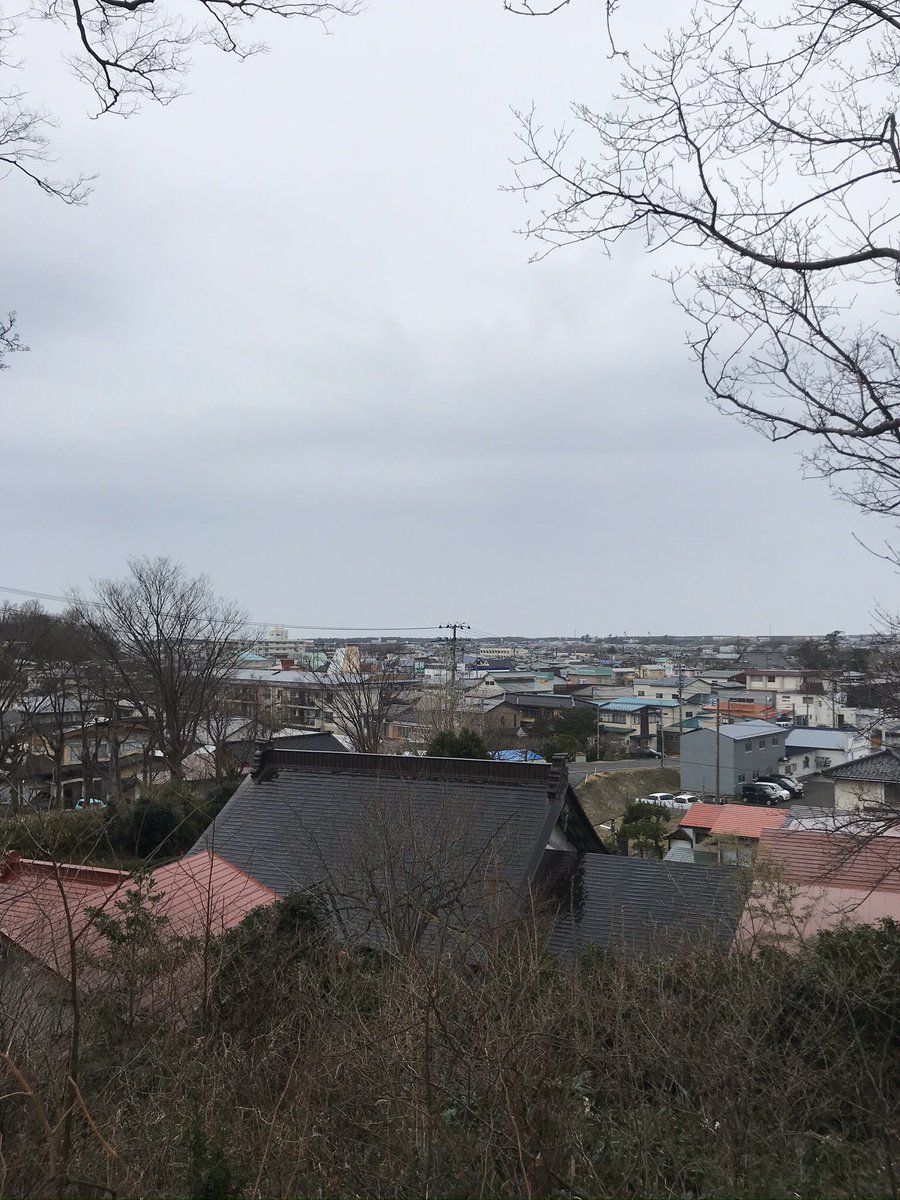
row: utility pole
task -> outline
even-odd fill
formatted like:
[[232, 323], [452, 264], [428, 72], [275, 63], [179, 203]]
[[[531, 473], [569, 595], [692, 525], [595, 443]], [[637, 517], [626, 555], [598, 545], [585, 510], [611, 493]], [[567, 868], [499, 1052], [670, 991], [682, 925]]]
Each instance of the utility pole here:
[[664, 709], [658, 708], [658, 731], [660, 754], [660, 766], [665, 769], [665, 735], [663, 722], [664, 716]]
[[457, 658], [457, 631], [461, 629], [469, 630], [472, 627], [468, 624], [460, 622], [443, 624], [438, 627], [442, 629], [449, 629], [452, 631], [451, 642], [451, 683], [455, 685], [456, 680]]
[[716, 765], [715, 769], [716, 775], [716, 801], [720, 803], [720, 697], [717, 692], [716, 701]]

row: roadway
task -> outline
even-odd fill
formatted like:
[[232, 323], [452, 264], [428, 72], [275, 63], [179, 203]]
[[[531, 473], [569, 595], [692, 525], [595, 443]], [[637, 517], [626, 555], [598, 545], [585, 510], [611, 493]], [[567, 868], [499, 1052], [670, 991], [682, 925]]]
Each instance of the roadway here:
[[[602, 761], [587, 763], [576, 762], [568, 764], [568, 772], [570, 781], [574, 784], [582, 782], [588, 774], [599, 772], [608, 772], [646, 768], [659, 768], [662, 764], [660, 759], [640, 758], [642, 759]], [[678, 760], [666, 758], [666, 766], [677, 766]]]

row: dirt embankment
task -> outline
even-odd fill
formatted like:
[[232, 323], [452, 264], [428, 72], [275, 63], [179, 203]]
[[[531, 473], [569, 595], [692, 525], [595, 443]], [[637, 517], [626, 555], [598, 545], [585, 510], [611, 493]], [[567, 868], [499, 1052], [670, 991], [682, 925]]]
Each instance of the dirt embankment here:
[[679, 770], [670, 768], [649, 767], [636, 769], [607, 772], [592, 776], [576, 787], [576, 791], [589, 818], [595, 826], [603, 825], [612, 818], [621, 816], [627, 804], [637, 798], [646, 796], [653, 792], [666, 791], [676, 793], [680, 790]]

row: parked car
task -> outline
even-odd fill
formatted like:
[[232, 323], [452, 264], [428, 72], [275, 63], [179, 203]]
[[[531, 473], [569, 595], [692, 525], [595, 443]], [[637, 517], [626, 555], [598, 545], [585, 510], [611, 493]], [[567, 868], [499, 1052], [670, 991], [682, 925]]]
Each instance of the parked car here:
[[789, 792], [792, 798], [799, 798], [803, 796], [804, 790], [802, 783], [798, 780], [785, 776], [775, 775], [760, 777], [759, 782], [769, 782], [777, 785], [783, 788]]
[[655, 759], [661, 757], [659, 752], [653, 749], [645, 747], [640, 747], [630, 752], [633, 759]]
[[687, 792], [683, 792], [675, 795], [674, 799], [678, 803], [688, 805], [700, 802], [700, 797], [695, 794]]
[[774, 795], [778, 803], [788, 802], [793, 799], [792, 793], [785, 787], [773, 782], [756, 779], [754, 782]]
[[778, 798], [773, 790], [769, 790], [764, 784], [753, 783], [743, 785], [741, 792], [743, 802], [747, 804], [770, 806], [775, 807], [778, 803]]
[[648, 802], [670, 806], [675, 800], [674, 794], [666, 792], [655, 792], [643, 798]]
[[82, 798], [77, 801], [74, 806], [76, 811], [98, 811], [105, 807], [105, 802], [97, 798]]

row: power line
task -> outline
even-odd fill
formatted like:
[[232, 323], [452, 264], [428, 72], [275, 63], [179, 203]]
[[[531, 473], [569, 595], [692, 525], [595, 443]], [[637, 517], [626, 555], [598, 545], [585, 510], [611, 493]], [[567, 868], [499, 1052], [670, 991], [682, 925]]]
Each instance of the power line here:
[[[274, 622], [252, 620], [245, 623], [255, 628], [268, 629], [280, 626], [287, 629], [303, 629], [327, 632], [421, 632], [436, 631], [443, 626], [398, 627], [380, 626], [374, 627], [352, 626], [338, 627], [304, 623]], [[12, 594], [28, 598], [65, 603], [71, 602], [69, 597], [13, 587], [0, 586], [0, 592]]]
[[6, 587], [0, 586], [0, 592], [10, 593], [29, 598], [40, 599], [51, 601], [68, 602], [67, 597], [44, 593], [12, 587]]
[[451, 623], [442, 624], [439, 628], [444, 629], [450, 629], [452, 632], [451, 643], [452, 641], [451, 660], [451, 682], [455, 684], [457, 671], [457, 630], [468, 630], [471, 628], [467, 623], [461, 622], [453, 622]]

